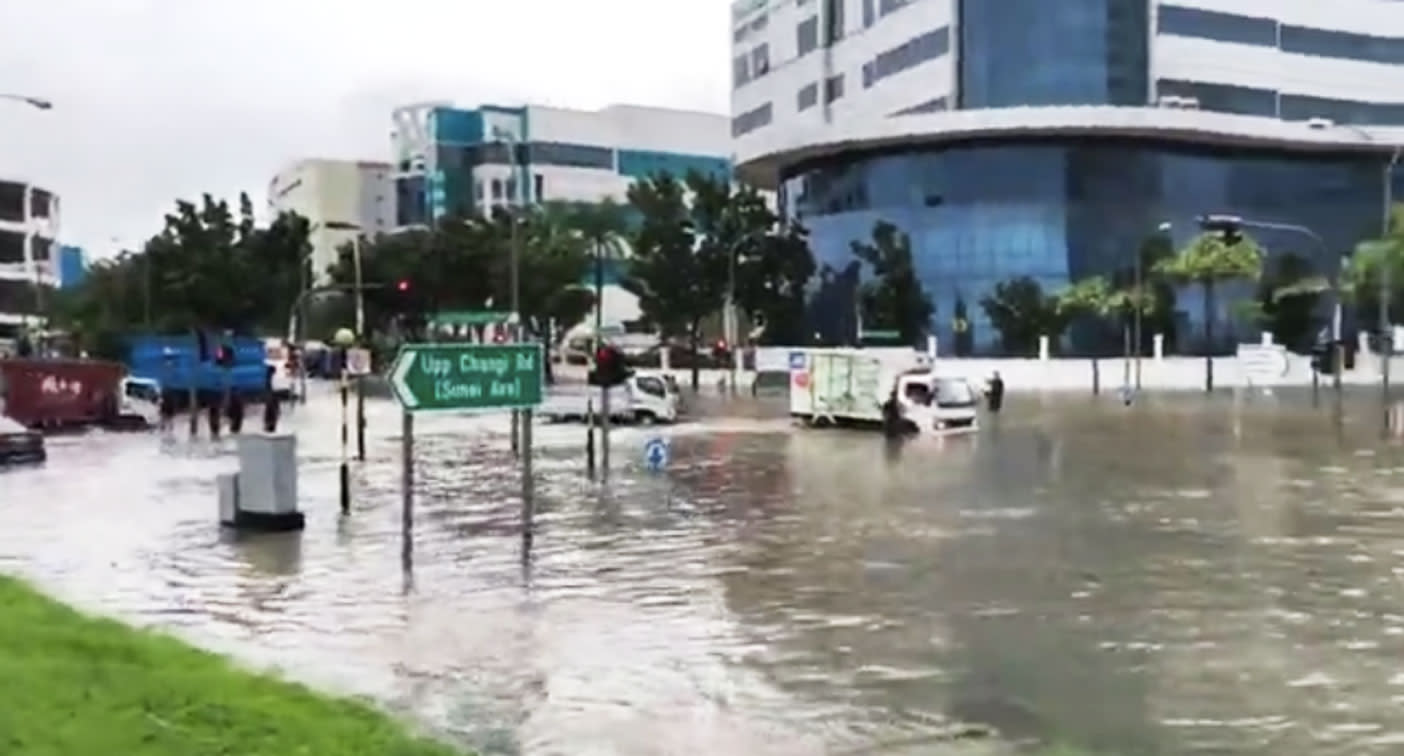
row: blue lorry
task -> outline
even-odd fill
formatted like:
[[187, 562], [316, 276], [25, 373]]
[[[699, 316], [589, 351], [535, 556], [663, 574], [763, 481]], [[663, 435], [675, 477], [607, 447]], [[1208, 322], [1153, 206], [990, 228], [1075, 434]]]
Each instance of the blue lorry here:
[[[199, 340], [194, 334], [172, 335], [138, 334], [129, 338], [127, 365], [130, 376], [156, 381], [164, 391], [172, 392], [178, 399], [187, 395], [193, 389], [201, 395], [220, 394], [226, 389], [249, 398], [262, 395], [266, 388], [267, 366], [264, 340], [254, 337], [227, 337], [212, 333], [206, 336], [207, 361], [201, 361]], [[234, 358], [232, 367], [223, 367], [213, 362], [216, 351], [222, 346], [231, 347]]]

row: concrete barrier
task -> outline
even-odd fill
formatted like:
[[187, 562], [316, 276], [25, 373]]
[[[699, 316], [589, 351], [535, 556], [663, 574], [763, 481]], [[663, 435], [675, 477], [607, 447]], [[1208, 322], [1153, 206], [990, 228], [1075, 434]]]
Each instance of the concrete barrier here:
[[238, 438], [239, 472], [219, 474], [216, 479], [220, 525], [237, 529], [269, 532], [299, 530], [305, 528], [305, 518], [298, 508], [296, 438], [291, 433], [245, 435]]

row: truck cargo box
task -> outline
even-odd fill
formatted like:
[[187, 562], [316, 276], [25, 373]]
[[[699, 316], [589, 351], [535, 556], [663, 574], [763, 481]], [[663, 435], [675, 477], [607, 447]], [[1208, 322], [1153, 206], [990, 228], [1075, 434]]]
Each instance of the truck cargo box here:
[[51, 359], [0, 359], [0, 414], [8, 416], [26, 427], [52, 427], [84, 425], [102, 422], [115, 414], [120, 401], [119, 386], [126, 369], [118, 363], [91, 360]]

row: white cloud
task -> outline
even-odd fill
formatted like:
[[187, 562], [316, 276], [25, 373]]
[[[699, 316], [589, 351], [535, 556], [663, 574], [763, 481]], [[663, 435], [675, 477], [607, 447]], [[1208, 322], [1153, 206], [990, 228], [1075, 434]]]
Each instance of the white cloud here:
[[0, 101], [0, 176], [28, 178], [62, 195], [65, 236], [99, 254], [109, 253], [114, 237], [130, 244], [154, 232], [174, 200], [207, 191], [232, 198], [243, 189], [261, 206], [268, 178], [285, 162], [300, 156], [389, 158], [390, 108], [423, 99], [593, 107], [623, 102], [725, 111], [728, 106], [728, 0], [402, 0], [391, 3], [309, 0], [17, 0], [0, 2], [0, 90], [52, 98], [56, 107], [47, 113]]

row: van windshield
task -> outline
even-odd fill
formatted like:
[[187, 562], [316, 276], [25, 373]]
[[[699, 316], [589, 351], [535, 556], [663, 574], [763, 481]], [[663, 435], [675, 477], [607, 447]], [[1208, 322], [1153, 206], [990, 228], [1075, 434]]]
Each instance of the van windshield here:
[[134, 381], [127, 384], [125, 393], [127, 397], [154, 402], [159, 401], [159, 393], [156, 387], [150, 383], [138, 382]]
[[973, 390], [967, 381], [959, 379], [940, 379], [935, 382], [935, 400], [938, 405], [963, 405], [976, 403]]

